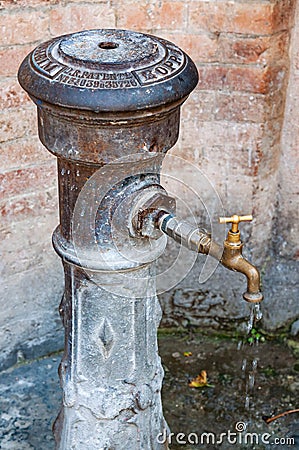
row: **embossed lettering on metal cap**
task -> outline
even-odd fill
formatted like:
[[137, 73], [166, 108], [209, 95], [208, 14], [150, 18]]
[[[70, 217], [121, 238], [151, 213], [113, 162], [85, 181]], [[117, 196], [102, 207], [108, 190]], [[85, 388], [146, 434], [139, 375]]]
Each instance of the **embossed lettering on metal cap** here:
[[19, 70], [19, 81], [22, 87], [35, 99], [66, 107], [96, 111], [131, 111], [158, 107], [164, 105], [177, 102], [185, 98], [196, 86], [198, 79], [197, 71], [193, 62], [183, 51], [173, 44], [165, 40], [150, 35], [124, 30], [89, 30], [55, 38], [38, 46], [32, 53], [25, 58]]

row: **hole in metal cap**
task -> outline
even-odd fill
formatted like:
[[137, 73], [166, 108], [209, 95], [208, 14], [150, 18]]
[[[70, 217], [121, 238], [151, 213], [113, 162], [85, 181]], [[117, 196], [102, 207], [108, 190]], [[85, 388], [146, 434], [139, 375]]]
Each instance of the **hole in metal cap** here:
[[103, 49], [114, 49], [118, 47], [120, 45], [114, 42], [111, 42], [107, 41], [105, 42], [101, 42], [99, 45], [100, 48]]

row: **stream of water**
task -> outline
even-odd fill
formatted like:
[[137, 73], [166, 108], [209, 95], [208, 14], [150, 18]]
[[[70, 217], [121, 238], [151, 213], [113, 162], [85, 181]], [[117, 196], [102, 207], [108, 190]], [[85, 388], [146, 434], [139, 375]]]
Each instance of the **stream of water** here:
[[[258, 365], [258, 359], [254, 358], [249, 362], [246, 356], [243, 359], [241, 369], [245, 379], [245, 409], [249, 410], [251, 398], [253, 393], [255, 384]], [[251, 340], [250, 344], [256, 346], [258, 345], [259, 339], [255, 339], [251, 335], [253, 329], [256, 322], [260, 321], [262, 318], [262, 313], [259, 302], [256, 304], [250, 304], [250, 313], [248, 321], [246, 327], [246, 342], [248, 343], [250, 336], [251, 336]], [[240, 350], [244, 342], [241, 340], [238, 344], [238, 350]]]
[[247, 334], [250, 334], [253, 327], [256, 322], [262, 319], [262, 313], [261, 308], [259, 303], [255, 303], [257, 304], [251, 304], [250, 307], [250, 316], [247, 325]]

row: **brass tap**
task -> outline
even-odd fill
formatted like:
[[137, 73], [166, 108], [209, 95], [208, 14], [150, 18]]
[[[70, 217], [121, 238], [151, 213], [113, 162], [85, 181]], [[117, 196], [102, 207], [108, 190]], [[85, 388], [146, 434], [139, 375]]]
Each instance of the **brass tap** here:
[[247, 277], [247, 290], [243, 295], [244, 299], [251, 303], [258, 303], [262, 301], [263, 296], [260, 290], [260, 277], [258, 269], [242, 256], [242, 250], [243, 244], [240, 238], [240, 232], [238, 228], [238, 224], [243, 221], [252, 221], [252, 215], [241, 216], [235, 215], [231, 217], [219, 217], [219, 223], [232, 223], [232, 225], [223, 246], [213, 240], [211, 234], [204, 229], [198, 228], [174, 216], [175, 206], [175, 200], [161, 192], [153, 192], [149, 191], [149, 198], [142, 193], [135, 206], [132, 210], [132, 227], [133, 231], [137, 236], [148, 237], [155, 239], [159, 238], [162, 232], [192, 251], [212, 256], [228, 269], [242, 273]]
[[262, 302], [263, 296], [260, 290], [260, 274], [256, 267], [254, 266], [242, 256], [242, 250], [243, 244], [240, 237], [240, 232], [238, 228], [238, 224], [243, 221], [251, 221], [253, 217], [250, 215], [242, 216], [234, 215], [230, 217], [219, 217], [219, 223], [231, 223], [232, 225], [224, 242], [224, 247], [222, 256], [220, 262], [228, 269], [242, 273], [247, 277], [247, 290], [243, 295], [245, 300], [251, 303], [257, 303]]
[[164, 211], [160, 211], [157, 217], [156, 226], [163, 232], [189, 249], [199, 253], [208, 254], [219, 260], [222, 265], [231, 270], [243, 273], [247, 278], [247, 291], [243, 294], [243, 298], [250, 303], [258, 303], [263, 300], [263, 296], [260, 290], [260, 277], [258, 269], [242, 256], [242, 250], [243, 244], [240, 238], [240, 232], [238, 228], [238, 224], [243, 221], [252, 221], [252, 215], [242, 216], [234, 215], [231, 217], [223, 217], [219, 218], [219, 223], [231, 223], [232, 225], [224, 242], [223, 247], [213, 240], [210, 233], [203, 229], [199, 229], [183, 221]]

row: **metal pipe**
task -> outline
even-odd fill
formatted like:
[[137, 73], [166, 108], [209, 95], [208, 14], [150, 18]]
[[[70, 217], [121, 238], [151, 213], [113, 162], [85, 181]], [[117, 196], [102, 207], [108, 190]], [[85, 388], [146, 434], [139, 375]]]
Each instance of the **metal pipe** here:
[[231, 270], [243, 273], [247, 279], [247, 289], [243, 296], [245, 300], [251, 303], [258, 303], [263, 300], [263, 296], [260, 290], [260, 275], [258, 269], [243, 257], [242, 252], [243, 244], [241, 240], [238, 225], [241, 221], [248, 221], [252, 220], [252, 215], [242, 216], [235, 215], [228, 218], [219, 218], [219, 223], [232, 223], [231, 229], [228, 233], [227, 238], [222, 246], [214, 241], [210, 233], [174, 216], [167, 208], [167, 197], [168, 199], [168, 204], [172, 204], [172, 209], [175, 210], [174, 199], [161, 194], [160, 192], [155, 192], [151, 200], [141, 196], [136, 213], [137, 217], [133, 225], [140, 235], [155, 238], [154, 229], [158, 229], [179, 243], [192, 251], [212, 256], [216, 259], [225, 267]]
[[[187, 222], [179, 219], [164, 211], [156, 211], [155, 220], [156, 227], [182, 245], [196, 252], [208, 255], [208, 254], [219, 260], [222, 265], [228, 269], [242, 273], [247, 277], [247, 289], [243, 296], [245, 300], [251, 303], [258, 303], [263, 300], [263, 296], [260, 290], [260, 275], [258, 269], [243, 257], [242, 252], [243, 244], [240, 239], [240, 233], [238, 229], [238, 222], [246, 220], [252, 220], [252, 216], [233, 216], [234, 220], [232, 228], [234, 231], [230, 230], [223, 246], [221, 246], [212, 239], [211, 234], [204, 229], [197, 228], [191, 225]], [[232, 221], [231, 218], [223, 218], [228, 220], [226, 220], [220, 219], [220, 223], [226, 223]]]

